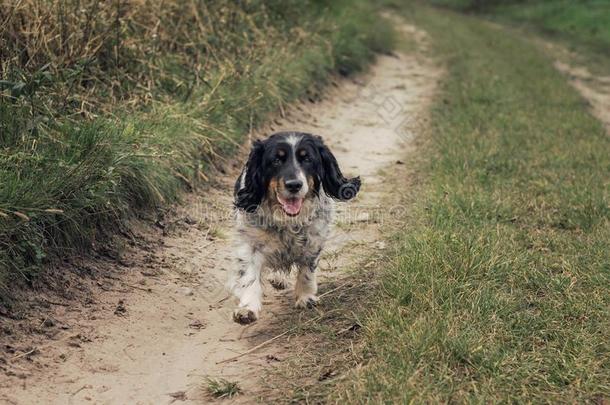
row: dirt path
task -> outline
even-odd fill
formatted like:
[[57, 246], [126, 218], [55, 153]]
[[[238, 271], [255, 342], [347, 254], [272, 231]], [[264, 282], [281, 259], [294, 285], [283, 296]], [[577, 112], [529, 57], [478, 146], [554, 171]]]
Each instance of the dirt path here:
[[[171, 218], [158, 224], [160, 229], [142, 229], [137, 240], [147, 240], [126, 248], [119, 261], [123, 268], [118, 272], [107, 269], [115, 277], [97, 279], [98, 288], [87, 305], [72, 307], [58, 303], [50, 305], [39, 326], [46, 334], [25, 344], [12, 340], [14, 346], [6, 364], [7, 373], [0, 384], [0, 401], [17, 404], [51, 403], [154, 404], [207, 401], [204, 383], [206, 377], [221, 377], [238, 382], [244, 391], [237, 401], [252, 402], [263, 370], [274, 365], [287, 342], [279, 339], [261, 349], [232, 361], [225, 361], [249, 350], [273, 336], [274, 324], [281, 321], [282, 315], [294, 311], [291, 288], [279, 293], [266, 286], [263, 312], [260, 320], [251, 326], [241, 326], [231, 322], [231, 312], [235, 304], [223, 288], [231, 261], [231, 186], [240, 168], [237, 163], [223, 176], [216, 176], [211, 187], [199, 195], [191, 195]], [[336, 230], [321, 263], [320, 294], [330, 293], [327, 282], [357, 261], [367, 245], [381, 250], [379, 215], [388, 215], [389, 207], [378, 206], [384, 197], [383, 176], [391, 176], [391, 166], [398, 163], [411, 143], [418, 122], [435, 87], [440, 71], [420, 53], [380, 56], [369, 74], [352, 80], [341, 80], [319, 103], [296, 106], [259, 135], [283, 129], [296, 129], [323, 135], [334, 151], [345, 174], [362, 176], [364, 185], [359, 197], [352, 205], [339, 205]], [[402, 26], [403, 31], [415, 34], [420, 50], [425, 46], [426, 36], [412, 27]], [[37, 349], [26, 353], [32, 345]]]
[[569, 63], [565, 61], [557, 60], [554, 64], [555, 68], [567, 76], [571, 85], [580, 93], [583, 98], [589, 102], [593, 115], [599, 119], [605, 127], [608, 134], [610, 135], [610, 76], [600, 76], [592, 74], [585, 66], [578, 66], [575, 62]]
[[604, 126], [606, 131], [610, 136], [610, 75], [605, 75], [592, 73], [586, 65], [583, 57], [560, 44], [541, 38], [537, 38], [533, 41], [548, 53], [554, 61], [553, 66], [560, 72], [566, 76], [569, 82], [580, 94], [584, 100], [589, 103], [592, 113]]

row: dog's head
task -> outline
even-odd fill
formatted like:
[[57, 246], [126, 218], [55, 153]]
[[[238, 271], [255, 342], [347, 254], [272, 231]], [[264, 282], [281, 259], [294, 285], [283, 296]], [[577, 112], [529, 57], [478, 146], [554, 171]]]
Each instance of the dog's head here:
[[330, 197], [344, 202], [355, 197], [360, 187], [360, 177], [348, 179], [343, 176], [334, 156], [319, 136], [295, 132], [277, 133], [262, 141], [254, 141], [247, 163], [235, 185], [235, 206], [248, 212], [254, 212], [261, 203], [266, 200], [272, 205], [278, 205], [287, 216], [298, 216], [305, 202], [309, 199], [317, 198], [321, 189]]

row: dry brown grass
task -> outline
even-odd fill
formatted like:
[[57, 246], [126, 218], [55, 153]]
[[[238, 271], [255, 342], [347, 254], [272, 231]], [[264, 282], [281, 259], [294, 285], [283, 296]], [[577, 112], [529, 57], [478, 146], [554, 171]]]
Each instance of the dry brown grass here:
[[[239, 65], [256, 60], [277, 37], [288, 35], [273, 19], [280, 3], [270, 2], [269, 7], [262, 7], [255, 2], [200, 1], [192, 0], [162, 2], [135, 0], [123, 0], [103, 2], [92, 0], [74, 0], [52, 1], [23, 0], [8, 2], [0, 11], [0, 78], [15, 83], [22, 82], [27, 86], [36, 72], [44, 72], [49, 82], [62, 83], [54, 88], [56, 98], [66, 105], [75, 105], [80, 113], [88, 114], [108, 104], [114, 104], [121, 100], [138, 107], [151, 102], [159, 92], [187, 96], [192, 89], [204, 85], [212, 89], [215, 83], [209, 81], [208, 73], [221, 67], [226, 70], [226, 77], [245, 68]], [[302, 35], [311, 35], [302, 30], [289, 35], [296, 41]]]

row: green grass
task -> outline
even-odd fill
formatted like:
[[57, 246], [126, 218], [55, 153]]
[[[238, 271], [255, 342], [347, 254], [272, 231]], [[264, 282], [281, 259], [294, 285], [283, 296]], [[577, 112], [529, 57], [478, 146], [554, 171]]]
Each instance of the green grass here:
[[426, 164], [416, 172], [426, 173], [411, 211], [414, 219], [395, 240], [395, 254], [382, 271], [383, 284], [373, 308], [363, 322], [365, 366], [349, 375], [330, 391], [330, 399], [342, 403], [524, 402], [543, 403], [604, 402], [610, 398], [610, 154], [610, 139], [584, 102], [539, 50], [516, 33], [491, 27], [477, 19], [414, 5], [400, 7], [405, 16], [430, 33], [438, 57], [444, 61], [448, 72], [431, 116], [430, 140], [425, 148]]
[[449, 7], [460, 10], [481, 12], [486, 15], [497, 18], [505, 22], [511, 22], [536, 28], [548, 34], [556, 35], [573, 43], [588, 46], [591, 50], [610, 56], [610, 1], [606, 0], [532, 0], [528, 1], [508, 0], [483, 1], [479, 0], [431, 0], [430, 3]]
[[227, 379], [219, 378], [220, 379], [207, 378], [206, 381], [205, 386], [208, 393], [215, 398], [227, 398], [229, 399], [235, 396], [240, 394], [242, 391], [238, 383], [226, 380]]
[[553, 1], [540, 1], [528, 3], [524, 5], [517, 4], [498, 7], [492, 11], [494, 15], [500, 16], [502, 19], [520, 23], [524, 23], [538, 28], [547, 33], [559, 35], [564, 38], [572, 40], [580, 44], [588, 45], [594, 50], [610, 57], [610, 1], [604, 0], [571, 1], [563, 0], [555, 0]]
[[322, 3], [317, 1], [297, 2], [171, 2], [162, 6], [134, 4], [115, 11], [116, 3], [66, 1], [57, 11], [51, 3], [27, 1], [15, 3], [2, 18], [5, 23], [0, 29], [0, 271], [0, 298], [6, 298], [14, 280], [32, 280], [42, 268], [55, 260], [89, 252], [94, 244], [103, 244], [120, 228], [127, 228], [129, 220], [179, 200], [181, 191], [201, 187], [211, 162], [230, 155], [251, 128], [259, 126], [280, 110], [283, 104], [307, 97], [314, 98], [333, 73], [349, 74], [365, 67], [377, 52], [387, 51], [392, 45], [392, 31], [367, 1]]

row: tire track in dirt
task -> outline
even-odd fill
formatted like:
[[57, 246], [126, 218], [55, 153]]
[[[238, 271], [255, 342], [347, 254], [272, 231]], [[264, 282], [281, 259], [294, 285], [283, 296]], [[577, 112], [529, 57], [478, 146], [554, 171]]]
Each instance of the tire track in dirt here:
[[553, 61], [554, 68], [566, 76], [570, 85], [576, 89], [581, 96], [589, 105], [592, 114], [604, 125], [606, 131], [610, 136], [610, 75], [604, 75], [591, 72], [587, 65], [590, 65], [583, 56], [569, 49], [564, 45], [539, 37], [533, 39], [534, 43], [546, 52]]
[[[61, 404], [95, 403], [104, 404], [154, 404], [209, 401], [203, 385], [206, 377], [219, 377], [238, 382], [245, 393], [236, 399], [240, 402], [254, 401], [259, 380], [267, 368], [272, 366], [289, 343], [280, 339], [234, 361], [224, 361], [245, 352], [272, 337], [273, 330], [284, 314], [294, 312], [291, 288], [278, 292], [266, 285], [263, 311], [258, 322], [245, 327], [230, 321], [235, 299], [227, 297], [224, 286], [232, 255], [231, 234], [232, 220], [231, 203], [232, 185], [241, 167], [236, 163], [223, 175], [217, 175], [203, 193], [190, 195], [172, 217], [158, 226], [165, 229], [141, 229], [138, 233], [147, 243], [128, 248], [121, 256], [125, 267], [112, 285], [95, 296], [87, 309], [61, 306], [50, 306], [48, 317], [57, 324], [66, 326], [30, 355], [16, 355], [8, 361], [9, 372], [0, 384], [0, 400], [16, 404], [52, 403]], [[442, 72], [421, 51], [425, 50], [427, 36], [413, 27], [400, 24], [399, 29], [415, 38], [420, 51], [380, 57], [369, 73], [351, 80], [340, 80], [319, 103], [297, 105], [286, 112], [285, 117], [259, 132], [257, 136], [284, 129], [306, 131], [322, 135], [331, 147], [346, 175], [360, 175], [364, 181], [361, 193], [353, 204], [337, 204], [337, 225], [320, 265], [320, 295], [328, 294], [328, 281], [341, 275], [342, 269], [360, 261], [365, 246], [383, 249], [379, 231], [391, 213], [389, 207], [380, 206], [384, 195], [383, 178], [392, 175], [391, 169], [410, 146]]]
[[556, 59], [553, 66], [559, 71], [568, 77], [570, 83], [589, 104], [593, 115], [602, 122], [608, 134], [610, 135], [610, 76], [593, 75], [585, 66], [581, 66]]

